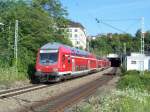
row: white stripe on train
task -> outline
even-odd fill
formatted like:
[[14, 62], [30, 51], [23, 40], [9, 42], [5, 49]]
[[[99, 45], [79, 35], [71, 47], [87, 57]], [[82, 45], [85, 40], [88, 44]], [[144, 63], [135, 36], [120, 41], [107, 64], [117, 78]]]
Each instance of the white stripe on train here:
[[58, 72], [58, 76], [59, 75], [61, 76], [66, 74], [77, 75], [83, 73], [87, 73], [93, 70], [100, 70], [104, 68], [92, 68], [94, 69], [80, 71], [74, 71], [76, 72], [68, 71], [62, 72]]

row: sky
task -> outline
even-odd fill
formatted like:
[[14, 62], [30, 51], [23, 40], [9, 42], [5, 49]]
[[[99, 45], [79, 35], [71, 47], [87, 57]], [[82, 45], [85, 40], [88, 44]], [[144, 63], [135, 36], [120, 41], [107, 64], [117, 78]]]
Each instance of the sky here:
[[69, 14], [67, 18], [77, 22], [80, 22], [86, 29], [88, 35], [95, 35], [103, 33], [122, 33], [126, 32], [127, 33], [131, 33], [133, 36], [137, 30], [141, 28], [141, 18], [144, 17], [144, 31], [149, 30], [150, 30], [150, 0], [60, 0], [64, 8], [67, 9], [68, 13]]

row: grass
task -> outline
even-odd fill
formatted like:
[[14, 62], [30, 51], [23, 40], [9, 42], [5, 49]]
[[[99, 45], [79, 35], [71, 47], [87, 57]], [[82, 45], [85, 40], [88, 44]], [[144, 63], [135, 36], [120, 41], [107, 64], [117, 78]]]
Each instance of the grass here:
[[26, 75], [23, 73], [17, 73], [15, 67], [7, 67], [9, 68], [5, 67], [7, 68], [0, 68], [0, 84], [4, 84], [7, 85], [9, 83], [13, 83], [13, 82], [27, 79]]
[[150, 83], [150, 72], [147, 72], [147, 71], [143, 74], [145, 75], [140, 75], [140, 73], [136, 71], [129, 71], [125, 73], [124, 73], [120, 80], [118, 82], [118, 86], [116, 86], [120, 89], [124, 89], [128, 88], [139, 89], [140, 91], [144, 91], [145, 90], [150, 91], [150, 85], [149, 87]]
[[150, 107], [150, 72], [147, 71], [146, 70], [144, 75], [139, 75], [141, 74], [137, 71], [127, 71], [129, 72], [124, 72], [121, 77], [117, 84], [117, 89], [112, 91], [109, 93], [102, 96], [100, 95], [94, 96], [88, 99], [88, 101], [84, 102], [84, 106], [81, 106], [79, 105], [77, 110], [81, 110], [77, 112], [150, 112], [149, 105]]
[[[149, 94], [146, 92], [139, 92], [139, 90], [133, 89], [127, 89], [125, 90], [115, 90], [111, 92], [111, 93], [104, 96], [94, 96], [90, 98], [87, 102], [84, 102], [84, 106], [80, 106], [79, 104], [78, 108], [74, 109], [74, 112], [149, 112], [150, 98], [150, 94]], [[77, 110], [79, 111], [76, 111]]]

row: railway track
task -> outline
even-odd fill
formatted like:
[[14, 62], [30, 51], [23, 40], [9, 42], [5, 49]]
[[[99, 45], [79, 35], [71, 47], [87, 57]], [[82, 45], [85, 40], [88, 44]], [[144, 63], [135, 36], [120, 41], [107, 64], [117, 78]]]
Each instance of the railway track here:
[[[50, 103], [50, 106], [48, 106], [48, 111], [53, 112], [59, 112], [64, 110], [64, 108], [77, 102], [83, 98], [90, 95], [100, 86], [101, 86], [106, 83], [110, 80], [111, 80], [112, 76], [110, 75], [114, 75], [114, 72], [116, 72], [116, 69], [112, 69], [112, 71], [108, 70], [109, 73], [106, 74], [97, 80], [93, 81], [89, 83], [85, 84], [85, 86], [77, 88], [71, 91], [65, 93], [59, 96], [56, 96], [52, 97], [36, 102], [33, 103], [25, 107], [17, 108], [16, 112], [28, 112], [28, 111], [32, 112], [32, 110], [37, 110], [39, 109], [37, 108], [44, 106], [48, 104], [49, 105]], [[48, 87], [55, 85], [61, 84], [65, 82], [58, 82], [60, 83], [55, 83], [48, 85], [32, 85], [24, 87], [13, 89], [6, 90], [4, 91], [0, 91], [0, 99], [8, 98], [11, 97], [25, 93], [36, 90]], [[68, 80], [66, 81], [70, 81], [72, 80]], [[41, 112], [43, 112], [44, 111], [39, 111]], [[100, 84], [97, 83], [99, 82]]]
[[104, 74], [101, 78], [95, 79], [95, 80], [85, 84], [86, 85], [83, 85], [79, 87], [68, 92], [66, 92], [62, 94], [61, 95], [46, 99], [45, 101], [41, 101], [40, 103], [36, 103], [27, 108], [23, 109], [22, 109], [18, 112], [29, 112], [27, 111], [34, 112], [44, 112], [42, 111], [47, 112], [64, 112], [65, 108], [67, 107], [67, 108], [74, 104], [75, 104], [80, 101], [80, 100], [89, 96], [96, 92], [97, 89], [105, 84], [106, 84], [112, 79], [114, 74], [115, 74], [117, 70], [116, 68], [114, 69], [108, 73], [106, 74], [105, 72]]
[[69, 92], [58, 99], [56, 99], [52, 106], [49, 108], [49, 112], [64, 112], [64, 110], [66, 107], [70, 107], [71, 105], [75, 104], [82, 99], [87, 97], [91, 95], [96, 92], [97, 89], [101, 86], [105, 84], [113, 78], [114, 77], [109, 75], [111, 74], [107, 75], [105, 74], [104, 76], [89, 83], [85, 85], [74, 90]]
[[[60, 82], [56, 83], [48, 85], [41, 85], [37, 84], [23, 87], [19, 88], [11, 89], [0, 91], [0, 99], [8, 98], [11, 97], [21, 94], [36, 90], [48, 87], [58, 84], [65, 83], [63, 82]], [[70, 81], [72, 80], [68, 80], [66, 81]]]
[[19, 88], [11, 89], [8, 90], [0, 91], [0, 99], [6, 98], [21, 94], [35, 90], [41, 89], [49, 86], [47, 85], [32, 85], [23, 87]]
[[70, 107], [71, 105], [75, 104], [82, 99], [87, 97], [93, 94], [97, 89], [98, 88], [103, 85], [107, 83], [108, 81], [112, 79], [112, 76], [103, 76], [102, 78], [98, 79], [87, 84], [82, 87], [80, 87], [75, 90], [69, 92], [63, 95], [58, 99], [56, 99], [50, 107], [49, 110], [49, 112], [64, 112], [64, 110], [66, 107]]

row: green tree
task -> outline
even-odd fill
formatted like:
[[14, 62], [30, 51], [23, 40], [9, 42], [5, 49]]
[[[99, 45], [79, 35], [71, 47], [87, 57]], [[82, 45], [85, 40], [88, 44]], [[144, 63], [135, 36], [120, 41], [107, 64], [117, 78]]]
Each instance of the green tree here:
[[[7, 0], [5, 1], [0, 1], [0, 22], [2, 22], [5, 24], [3, 30], [1, 27], [0, 30], [1, 30], [0, 35], [0, 50], [4, 52], [0, 54], [4, 56], [0, 59], [1, 61], [5, 61], [7, 59], [6, 63], [7, 62], [9, 66], [13, 66], [13, 61], [14, 53], [13, 55], [14, 47], [14, 32], [15, 20], [19, 20], [19, 29], [18, 50], [18, 64], [19, 72], [23, 72], [27, 73], [28, 69], [30, 65], [34, 66], [35, 62], [36, 55], [38, 48], [39, 48], [44, 44], [48, 43], [49, 42], [60, 42], [66, 44], [71, 45], [71, 43], [67, 37], [67, 35], [64, 35], [64, 31], [59, 28], [59, 26], [63, 25], [65, 23], [58, 23], [61, 25], [57, 25], [57, 16], [60, 18], [64, 19], [64, 21], [67, 21], [64, 17], [61, 5], [52, 5], [53, 8], [50, 10], [53, 12], [48, 12], [41, 7], [34, 7], [36, 6], [32, 4], [34, 3], [27, 3], [22, 0], [17, 0], [15, 1], [11, 0]], [[49, 0], [49, 3], [55, 2], [55, 0]], [[54, 14], [56, 16], [51, 16]], [[59, 9], [60, 10], [57, 10], [55, 9]], [[56, 0], [56, 2], [57, 4], [57, 0]], [[54, 13], [52, 14], [49, 13]]]
[[[120, 54], [124, 52], [124, 44], [126, 44], [127, 53], [134, 52], [138, 52], [140, 48], [140, 39], [138, 37], [134, 37], [130, 34], [120, 34], [114, 33], [114, 35], [113, 33], [111, 37], [113, 38], [110, 38], [110, 36], [103, 35], [99, 37], [97, 37], [94, 41], [93, 39], [90, 43], [90, 47], [91, 47], [93, 52], [99, 55], [105, 55], [109, 53], [115, 53]], [[137, 31], [138, 36], [139, 34], [138, 32], [140, 31]]]

